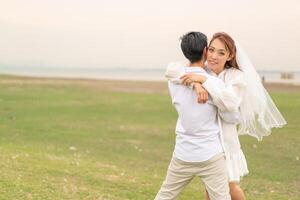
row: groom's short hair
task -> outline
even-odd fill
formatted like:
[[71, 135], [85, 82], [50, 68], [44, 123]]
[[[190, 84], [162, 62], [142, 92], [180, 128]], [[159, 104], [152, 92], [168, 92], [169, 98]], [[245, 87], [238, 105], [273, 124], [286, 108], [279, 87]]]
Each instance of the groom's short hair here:
[[207, 36], [204, 34], [200, 32], [189, 32], [181, 37], [181, 48], [184, 55], [191, 63], [194, 63], [200, 61], [202, 58], [205, 47], [207, 47]]

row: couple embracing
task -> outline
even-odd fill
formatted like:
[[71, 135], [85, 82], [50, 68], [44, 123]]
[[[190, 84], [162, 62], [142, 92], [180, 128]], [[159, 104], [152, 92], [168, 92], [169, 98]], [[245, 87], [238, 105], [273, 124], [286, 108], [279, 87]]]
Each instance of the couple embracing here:
[[189, 64], [172, 63], [168, 65], [166, 73], [171, 98], [178, 115], [176, 127], [176, 142], [172, 158], [168, 168], [166, 177], [154, 200], [175, 200], [187, 184], [195, 177], [200, 177], [205, 186], [206, 192], [206, 199], [215, 200], [245, 200], [245, 195], [239, 185], [240, 179], [248, 173], [247, 163], [240, 144], [238, 136], [242, 134], [246, 134], [256, 137], [259, 141], [264, 136], [269, 135], [272, 127], [281, 127], [286, 123], [262, 84], [258, 75], [247, 56], [239, 46], [228, 34], [221, 32], [215, 34], [208, 44], [206, 35], [200, 32], [190, 32], [181, 37], [181, 48], [184, 55], [188, 60]]

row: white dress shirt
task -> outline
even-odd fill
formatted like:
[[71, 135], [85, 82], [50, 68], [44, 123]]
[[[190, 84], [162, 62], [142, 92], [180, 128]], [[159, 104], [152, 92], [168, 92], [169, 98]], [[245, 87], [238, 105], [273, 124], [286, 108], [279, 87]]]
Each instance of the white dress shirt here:
[[[205, 70], [209, 75], [203, 73], [207, 78], [205, 82], [201, 85], [208, 91], [214, 105], [217, 106], [220, 119], [220, 123], [221, 129], [220, 133], [223, 147], [226, 157], [226, 163], [230, 182], [239, 182], [241, 177], [249, 173], [248, 171], [247, 164], [243, 151], [241, 149], [237, 131], [237, 125], [240, 121], [241, 115], [240, 117], [239, 107], [241, 103], [244, 93], [246, 89], [246, 84], [243, 72], [237, 69], [233, 68], [228, 68], [230, 69], [225, 69], [218, 75], [211, 71], [207, 69]], [[168, 66], [166, 73], [166, 77], [174, 83], [179, 85], [181, 82], [179, 77], [186, 73], [183, 71], [181, 66], [177, 63], [173, 63]], [[222, 79], [222, 82], [217, 81]]]
[[[197, 96], [193, 89], [179, 84], [178, 84], [169, 80], [168, 84], [171, 97], [178, 114], [178, 118], [176, 126], [176, 142], [174, 152], [174, 156], [179, 159], [188, 162], [200, 162], [205, 161], [217, 154], [223, 152], [220, 136], [220, 128], [218, 123], [217, 108], [210, 99], [204, 104], [199, 104], [197, 101]], [[199, 67], [182, 67], [181, 69], [183, 73], [199, 73], [206, 74], [205, 70]]]

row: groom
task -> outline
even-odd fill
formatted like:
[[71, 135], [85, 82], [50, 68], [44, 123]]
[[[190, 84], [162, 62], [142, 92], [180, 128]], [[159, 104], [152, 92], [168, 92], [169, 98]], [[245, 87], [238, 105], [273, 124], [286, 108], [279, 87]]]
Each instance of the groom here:
[[[177, 84], [173, 80], [168, 82], [169, 89], [172, 102], [177, 110], [178, 116], [176, 127], [176, 142], [172, 158], [170, 162], [165, 180], [154, 200], [175, 200], [187, 184], [196, 176], [200, 177], [204, 184], [211, 200], [230, 200], [228, 181], [225, 160], [220, 133], [220, 128], [217, 117], [217, 109], [210, 100], [204, 104], [197, 103], [197, 95], [192, 88]], [[205, 54], [207, 43], [207, 38], [203, 33], [197, 32], [190, 32], [182, 37], [181, 48], [184, 55], [190, 62], [190, 66], [182, 66], [182, 73], [202, 73], [207, 74], [203, 68], [205, 60]]]

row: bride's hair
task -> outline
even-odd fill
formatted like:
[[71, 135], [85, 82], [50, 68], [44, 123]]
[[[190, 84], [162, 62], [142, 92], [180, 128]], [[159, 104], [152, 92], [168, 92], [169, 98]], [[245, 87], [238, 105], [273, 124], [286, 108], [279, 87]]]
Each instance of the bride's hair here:
[[219, 33], [215, 33], [209, 43], [209, 47], [215, 39], [219, 39], [225, 46], [228, 51], [229, 51], [231, 59], [225, 63], [225, 68], [231, 68], [231, 67], [239, 69], [239, 67], [236, 60], [236, 48], [234, 40], [226, 33], [224, 32], [217, 32]]

